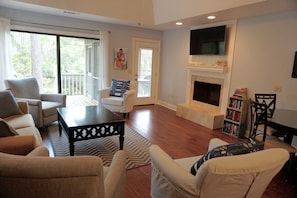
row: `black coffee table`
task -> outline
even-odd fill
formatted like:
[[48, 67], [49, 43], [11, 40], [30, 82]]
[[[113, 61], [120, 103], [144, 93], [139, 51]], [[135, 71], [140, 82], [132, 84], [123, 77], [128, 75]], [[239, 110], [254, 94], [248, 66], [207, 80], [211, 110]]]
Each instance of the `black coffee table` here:
[[63, 129], [68, 137], [70, 154], [72, 157], [74, 154], [74, 142], [79, 141], [92, 139], [99, 138], [116, 135], [119, 135], [120, 150], [124, 149], [123, 148], [124, 140], [124, 135], [125, 121], [122, 117], [111, 112], [102, 106], [99, 105], [95, 106], [89, 106], [71, 107], [57, 108], [58, 119], [59, 127], [59, 132], [61, 136], [62, 130]]

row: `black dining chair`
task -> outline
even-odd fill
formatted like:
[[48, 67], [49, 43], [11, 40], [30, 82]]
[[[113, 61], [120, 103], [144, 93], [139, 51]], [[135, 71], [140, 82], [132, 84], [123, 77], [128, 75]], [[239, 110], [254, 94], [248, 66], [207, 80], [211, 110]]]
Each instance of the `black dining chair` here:
[[[265, 142], [266, 138], [267, 126], [267, 106], [266, 104], [257, 102], [250, 99], [250, 117], [251, 125], [249, 137], [252, 138], [256, 139], [257, 137], [261, 135], [262, 137], [261, 141]], [[260, 130], [258, 129], [261, 124], [263, 126], [263, 130]]]
[[[272, 118], [276, 107], [276, 101], [277, 95], [274, 93], [255, 93], [255, 101], [259, 103], [264, 104], [267, 106], [267, 119]], [[271, 136], [283, 137], [286, 135], [285, 131], [281, 131], [270, 127], [271, 126], [267, 126], [266, 129], [266, 133]], [[264, 125], [259, 123], [258, 130], [263, 132], [264, 130]]]
[[[287, 150], [290, 154], [290, 158], [287, 165], [287, 174], [286, 179], [289, 180], [294, 170], [294, 160], [297, 149], [286, 142], [282, 140], [278, 137], [267, 134], [267, 112], [268, 106], [264, 103], [260, 103], [251, 99], [249, 99], [250, 109], [250, 132], [249, 137], [257, 140], [260, 141], [264, 142], [264, 149], [273, 148], [283, 148]], [[260, 125], [263, 126], [263, 131], [258, 129]]]
[[255, 101], [261, 103], [263, 103], [267, 105], [267, 118], [272, 118], [273, 115], [275, 110], [276, 104], [276, 94], [267, 94], [259, 93], [255, 93]]

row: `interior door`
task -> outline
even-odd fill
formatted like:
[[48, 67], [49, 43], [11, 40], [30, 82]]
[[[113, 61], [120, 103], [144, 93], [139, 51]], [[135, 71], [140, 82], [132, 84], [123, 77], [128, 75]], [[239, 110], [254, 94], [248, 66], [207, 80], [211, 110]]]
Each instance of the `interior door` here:
[[160, 40], [154, 40], [142, 39], [134, 38], [133, 41], [133, 55], [134, 59], [133, 62], [132, 75], [134, 79], [137, 83], [137, 89], [136, 100], [135, 105], [154, 104], [157, 97], [157, 89], [156, 89], [158, 82], [159, 58], [160, 59]]

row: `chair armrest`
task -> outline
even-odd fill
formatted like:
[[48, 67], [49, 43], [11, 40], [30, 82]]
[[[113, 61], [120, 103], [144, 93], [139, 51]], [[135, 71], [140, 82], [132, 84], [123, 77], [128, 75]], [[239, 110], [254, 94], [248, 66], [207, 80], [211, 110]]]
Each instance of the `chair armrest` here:
[[66, 105], [66, 95], [64, 94], [40, 94], [41, 96], [41, 100], [44, 101], [51, 101], [60, 103], [64, 105], [65, 107]]
[[136, 91], [134, 90], [130, 90], [126, 91], [123, 95], [123, 97], [124, 101], [130, 99], [130, 98], [133, 99], [134, 99], [134, 98]]
[[110, 96], [110, 88], [106, 88], [104, 89], [98, 90], [98, 97], [99, 103], [101, 98], [106, 98]]
[[[1, 194], [5, 197], [44, 197], [44, 192], [50, 192], [50, 197], [104, 197], [103, 170], [102, 162], [100, 158], [93, 156], [56, 157], [28, 157], [12, 155], [0, 153], [1, 179], [4, 181], [1, 181]], [[29, 186], [31, 190], [27, 190]], [[37, 191], [31, 189], [38, 189]]]
[[[101, 159], [97, 157], [93, 156], [85, 156], [63, 157], [44, 157], [42, 156], [28, 157], [5, 154], [1, 155], [7, 159], [1, 164], [10, 164], [17, 159], [22, 160], [22, 163], [17, 163], [17, 168], [12, 167], [12, 169], [4, 173], [6, 176], [13, 175], [21, 175], [23, 179], [28, 178], [34, 179], [46, 182], [45, 179], [52, 179], [52, 182], [57, 182], [56, 185], [69, 185], [71, 181], [75, 182], [72, 178], [80, 178], [81, 184], [82, 185], [80, 189], [84, 187], [88, 188], [86, 184], [94, 184], [91, 182], [98, 181], [98, 177], [103, 177], [103, 168]], [[55, 188], [55, 185], [48, 187]], [[97, 183], [95, 185], [99, 185], [102, 183]], [[97, 187], [101, 189], [101, 186]], [[63, 171], [60, 170], [63, 169]]]
[[132, 110], [134, 105], [135, 100], [135, 96], [136, 92], [135, 90], [130, 90], [126, 91], [123, 95], [123, 108], [125, 112], [128, 112]]
[[127, 153], [125, 151], [121, 150], [116, 152], [112, 160], [112, 164], [108, 167], [108, 171], [104, 180], [105, 192], [105, 198], [108, 198], [117, 197], [119, 196], [114, 196], [115, 193], [124, 196], [125, 182], [126, 174], [125, 165], [127, 157]]
[[19, 108], [23, 114], [28, 114], [29, 113], [29, 109], [28, 102], [24, 101], [17, 101]]
[[229, 144], [229, 143], [222, 140], [218, 138], [212, 138], [209, 143], [208, 151], [209, 151], [216, 147]]
[[0, 152], [17, 155], [26, 155], [32, 151], [34, 149], [35, 139], [33, 135], [23, 136], [17, 135], [15, 136], [1, 137], [0, 140]]
[[17, 98], [17, 101], [26, 102], [27, 102], [30, 107], [31, 105], [34, 106], [40, 106], [41, 108], [41, 100], [37, 99], [33, 99], [23, 98]]
[[157, 145], [152, 145], [149, 149], [151, 159], [152, 171], [152, 193], [156, 189], [160, 189], [160, 191], [164, 190], [165, 191], [171, 188], [178, 189], [179, 193], [181, 190], [183, 195], [187, 194], [191, 197], [197, 196], [197, 187], [195, 183], [195, 178], [190, 172], [185, 170], [181, 167], [166, 153]]
[[35, 99], [21, 98], [17, 98], [17, 101], [27, 102], [29, 108], [28, 113], [32, 115], [34, 121], [36, 126], [38, 127], [42, 127], [42, 123], [43, 118], [42, 111], [42, 101], [39, 99]]
[[43, 156], [48, 157], [49, 155], [49, 151], [46, 147], [42, 146], [39, 146], [37, 147], [25, 156], [28, 156], [26, 157], [39, 156]]

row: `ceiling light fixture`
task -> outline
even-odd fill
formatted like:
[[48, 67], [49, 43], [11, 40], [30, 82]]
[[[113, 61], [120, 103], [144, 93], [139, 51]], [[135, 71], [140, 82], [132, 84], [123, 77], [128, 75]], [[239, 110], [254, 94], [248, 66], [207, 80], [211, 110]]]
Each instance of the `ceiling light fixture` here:
[[181, 22], [176, 22], [176, 25], [183, 25], [183, 23]]
[[212, 15], [208, 16], [207, 18], [211, 20], [216, 19], [216, 16]]

